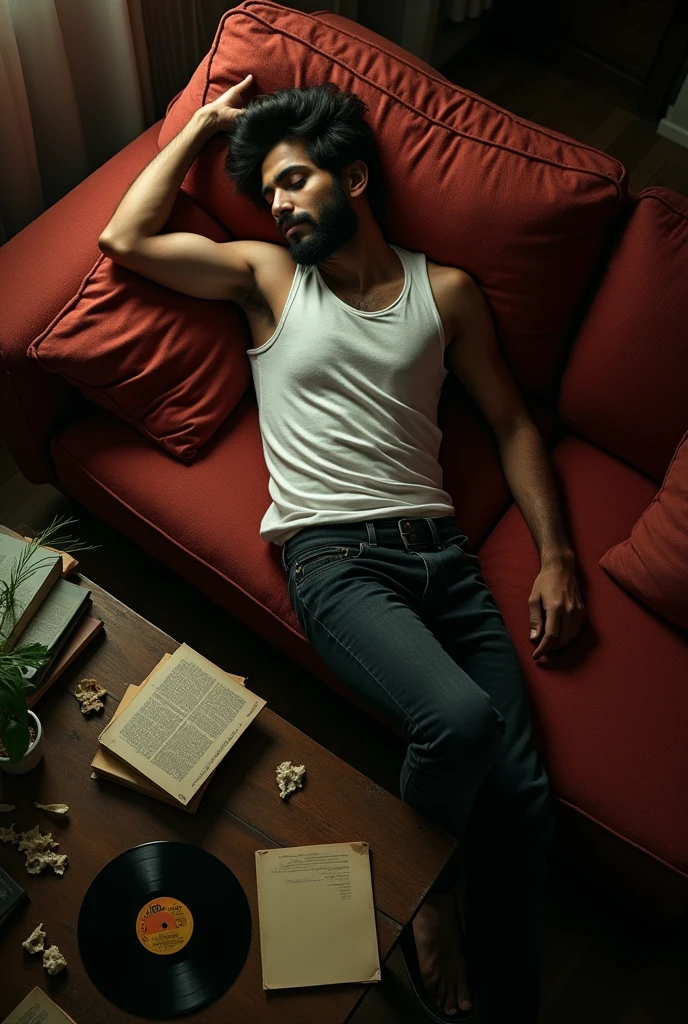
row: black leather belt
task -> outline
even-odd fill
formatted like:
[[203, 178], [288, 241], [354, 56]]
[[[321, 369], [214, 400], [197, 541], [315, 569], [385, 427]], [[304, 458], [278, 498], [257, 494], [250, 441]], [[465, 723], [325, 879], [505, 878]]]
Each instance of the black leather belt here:
[[434, 538], [429, 524], [425, 518], [419, 517], [420, 518], [403, 519], [398, 521], [398, 528], [405, 546], [409, 550], [435, 550], [438, 546]]

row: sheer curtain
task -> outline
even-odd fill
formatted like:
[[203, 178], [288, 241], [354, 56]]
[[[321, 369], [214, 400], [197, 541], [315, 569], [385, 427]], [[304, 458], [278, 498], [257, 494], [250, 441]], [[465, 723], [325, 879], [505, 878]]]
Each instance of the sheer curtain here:
[[5, 242], [137, 136], [156, 120], [140, 0], [0, 0], [0, 245]]
[[[183, 88], [209, 48], [222, 15], [242, 0], [0, 0], [0, 246], [162, 116], [170, 99]], [[297, 0], [284, 6], [337, 10], [354, 17], [357, 0]]]

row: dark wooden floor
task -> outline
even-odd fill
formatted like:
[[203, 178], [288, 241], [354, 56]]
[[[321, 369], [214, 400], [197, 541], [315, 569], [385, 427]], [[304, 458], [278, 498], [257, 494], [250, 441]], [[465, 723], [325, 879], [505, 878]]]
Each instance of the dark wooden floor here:
[[485, 47], [478, 40], [441, 69], [443, 75], [456, 84], [473, 92], [520, 116], [608, 153], [626, 166], [630, 175], [629, 188], [636, 193], [651, 185], [664, 186], [688, 196], [688, 149], [657, 134], [657, 123], [636, 115], [610, 87], [603, 94], [583, 81], [546, 63], [536, 63], [526, 55]]
[[[101, 549], [81, 554], [80, 570], [178, 640], [185, 641], [224, 668], [251, 677], [252, 685], [275, 711], [398, 796], [399, 769], [404, 755], [403, 743], [290, 662], [242, 624], [228, 616], [174, 574], [50, 486], [29, 484], [19, 473], [4, 443], [0, 443], [0, 522], [29, 533], [48, 525], [54, 514], [71, 514], [80, 519], [72, 529], [86, 542], [102, 544]], [[662, 933], [652, 934], [577, 873], [553, 860], [550, 868], [542, 964], [542, 1024], [684, 1024], [688, 1019], [688, 919]], [[459, 57], [442, 71], [455, 82], [521, 115], [615, 155], [628, 167], [634, 192], [657, 183], [688, 194], [688, 151], [656, 135], [656, 126], [554, 69], [539, 66], [524, 57], [474, 52]], [[428, 1018], [417, 1008], [397, 952], [391, 956], [384, 983], [372, 987], [354, 1018], [355, 1024], [419, 1024]]]

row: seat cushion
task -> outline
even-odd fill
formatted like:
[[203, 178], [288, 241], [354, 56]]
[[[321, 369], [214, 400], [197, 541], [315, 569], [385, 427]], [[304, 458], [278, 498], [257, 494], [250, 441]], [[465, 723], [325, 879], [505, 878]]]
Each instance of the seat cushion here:
[[[474, 277], [491, 304], [500, 344], [522, 390], [530, 394], [550, 394], [558, 377], [572, 322], [609, 228], [627, 199], [628, 172], [619, 162], [602, 152], [523, 119], [451, 83], [438, 72], [376, 34], [346, 19], [311, 15], [268, 0], [248, 0], [223, 15], [210, 50], [180, 95], [169, 104], [158, 142], [162, 148], [185, 127], [194, 112], [252, 73], [255, 80], [245, 99], [290, 87], [306, 87], [329, 81], [363, 99], [382, 159], [387, 210], [382, 229], [388, 240], [412, 250], [424, 252], [436, 263], [461, 267]], [[247, 197], [238, 194], [226, 171], [227, 133], [219, 133], [204, 146], [185, 178], [182, 187], [238, 237], [285, 245], [266, 203], [259, 211]]]
[[[598, 564], [603, 552], [626, 537], [657, 489], [652, 481], [585, 442], [569, 437], [555, 447], [554, 460], [562, 481], [588, 617], [579, 638], [568, 647], [532, 662], [527, 600], [540, 565], [534, 543], [519, 510], [512, 504], [479, 550], [483, 574], [503, 614], [524, 665], [540, 747], [559, 803], [590, 830], [580, 856], [613, 837], [617, 848], [600, 850], [593, 863], [608, 861], [607, 888], [621, 877], [620, 864], [625, 853], [637, 859], [625, 868], [629, 894], [644, 892], [646, 902], [665, 892], [666, 913], [688, 909], [688, 844], [683, 826], [687, 813], [685, 683], [688, 674], [688, 644], [682, 631], [661, 620], [614, 583]], [[51, 450], [60, 488], [200, 589], [278, 649], [387, 727], [391, 725], [347, 690], [306, 640], [289, 601], [278, 547], [260, 541], [259, 524], [269, 499], [267, 471], [263, 461], [255, 397], [249, 391], [192, 464], [179, 463], [112, 414], [92, 406], [53, 440]], [[481, 470], [493, 496], [483, 507], [501, 504], [495, 463]], [[482, 462], [467, 445], [461, 457], [467, 474]], [[465, 509], [470, 508], [473, 478], [464, 483]], [[485, 522], [475, 522], [475, 535], [485, 532]], [[486, 445], [475, 422], [472, 436]]]
[[[656, 493], [656, 483], [583, 440], [567, 436], [554, 448], [553, 456], [570, 522], [570, 536], [578, 561], [578, 577], [588, 616], [576, 640], [536, 662], [531, 658], [536, 645], [529, 638], [528, 599], [540, 565], [534, 542], [519, 508], [511, 506], [479, 551], [484, 578], [505, 620], [525, 670], [540, 748], [557, 799], [624, 843], [645, 853], [648, 872], [656, 858], [681, 881], [688, 883], [688, 789], [685, 784], [688, 765], [688, 718], [685, 713], [688, 672], [688, 640], [681, 630], [657, 616], [623, 590], [599, 567], [599, 560], [611, 546], [625, 539]], [[684, 910], [688, 900], [688, 884], [683, 887]]]
[[688, 424], [688, 198], [670, 190], [656, 187], [642, 190], [579, 329], [562, 382], [558, 413], [572, 430], [660, 481]]
[[[259, 527], [270, 498], [254, 391], [252, 385], [217, 432], [204, 446], [193, 463], [184, 464], [172, 458], [122, 420], [92, 405], [52, 440], [51, 452], [60, 488], [196, 586], [225, 609], [265, 637], [277, 649], [352, 699], [307, 641], [290, 603], [278, 546], [260, 540]], [[475, 547], [509, 504], [509, 494], [489, 430], [459, 384], [449, 377], [438, 409], [444, 435], [440, 452], [447, 488], [454, 498], [457, 517]], [[552, 438], [554, 427], [551, 404], [532, 401], [530, 409], [546, 440]]]
[[[100, 255], [76, 292], [28, 348], [28, 355], [50, 372], [58, 373], [89, 399], [120, 416], [173, 455], [189, 461], [218, 428], [246, 390], [251, 377], [246, 351], [247, 337], [239, 309], [234, 303], [203, 300], [174, 291], [116, 264], [105, 255]], [[181, 191], [163, 231], [191, 231], [221, 243], [230, 240], [227, 231]]]
[[688, 431], [676, 450], [661, 488], [634, 527], [629, 538], [609, 549], [600, 560], [601, 567], [624, 588], [647, 605], [684, 629], [688, 631]]

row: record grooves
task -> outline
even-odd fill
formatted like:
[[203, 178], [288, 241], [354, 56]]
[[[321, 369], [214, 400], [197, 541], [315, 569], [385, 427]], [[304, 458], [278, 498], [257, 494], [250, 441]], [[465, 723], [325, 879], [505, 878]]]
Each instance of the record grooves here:
[[135, 1015], [165, 1019], [190, 1013], [217, 999], [235, 981], [247, 958], [251, 937], [251, 916], [248, 900], [236, 876], [222, 861], [203, 849], [181, 842], [157, 841], [137, 846], [116, 857], [98, 873], [84, 896], [78, 920], [78, 946], [84, 966], [94, 984], [109, 1001]]

